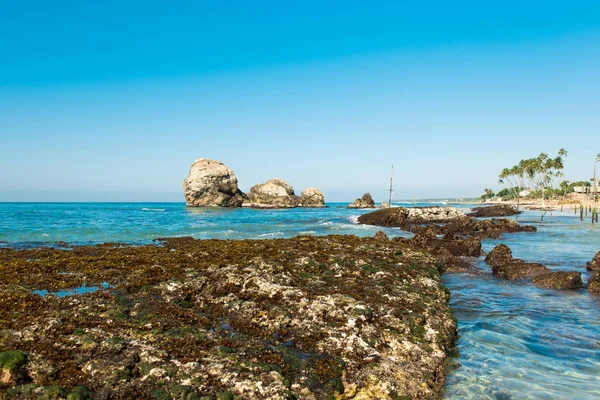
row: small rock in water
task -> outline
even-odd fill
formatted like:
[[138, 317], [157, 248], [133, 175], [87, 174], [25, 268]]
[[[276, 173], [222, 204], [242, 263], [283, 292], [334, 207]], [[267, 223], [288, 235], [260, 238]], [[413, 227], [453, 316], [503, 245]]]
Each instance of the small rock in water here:
[[551, 271], [543, 265], [538, 263], [527, 263], [520, 259], [513, 258], [512, 253], [509, 247], [503, 244], [499, 244], [486, 256], [485, 260], [492, 268], [493, 275], [510, 280], [516, 280], [535, 277], [535, 276]]
[[347, 208], [373, 208], [375, 207], [375, 203], [370, 194], [371, 193], [366, 193], [361, 197], [363, 198], [358, 198], [352, 203], [347, 206]]
[[597, 252], [592, 261], [587, 263], [587, 270], [592, 271], [600, 271], [600, 251], [598, 252]]
[[495, 205], [493, 206], [477, 207], [472, 209], [472, 213], [466, 214], [471, 217], [500, 217], [517, 215], [521, 213], [515, 207], [506, 205]]
[[551, 272], [540, 274], [533, 279], [533, 284], [541, 287], [553, 289], [562, 289], [566, 290], [573, 289], [580, 289], [583, 285], [580, 272], [572, 272], [560, 271], [558, 272]]
[[600, 294], [600, 273], [596, 272], [589, 278], [588, 283], [588, 291], [592, 293]]

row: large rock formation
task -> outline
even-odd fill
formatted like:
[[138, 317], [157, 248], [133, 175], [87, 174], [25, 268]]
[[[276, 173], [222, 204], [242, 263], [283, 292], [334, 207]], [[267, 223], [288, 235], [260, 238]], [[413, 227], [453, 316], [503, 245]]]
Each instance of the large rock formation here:
[[472, 213], [466, 214], [471, 217], [500, 217], [517, 215], [521, 213], [521, 211], [518, 211], [515, 207], [506, 205], [495, 205], [493, 206], [477, 207], [472, 209]]
[[587, 270], [592, 271], [600, 271], [600, 251], [596, 253], [596, 254], [592, 260], [592, 261], [587, 263]]
[[545, 288], [569, 290], [581, 288], [583, 285], [580, 272], [556, 271], [558, 272], [550, 272], [541, 274], [535, 277], [532, 281], [534, 285]]
[[381, 209], [359, 216], [358, 222], [363, 224], [390, 227], [399, 227], [406, 230], [410, 225], [417, 224], [437, 223], [448, 222], [457, 219], [466, 218], [463, 212], [457, 209], [449, 207], [417, 207], [413, 208], [393, 207], [394, 208]]
[[495, 276], [510, 280], [516, 280], [534, 277], [541, 274], [550, 272], [550, 270], [543, 265], [538, 263], [527, 263], [520, 259], [513, 258], [511, 249], [504, 244], [500, 244], [493, 249], [485, 258], [486, 263], [492, 267], [492, 271]]
[[375, 203], [370, 194], [371, 193], [366, 193], [361, 197], [363, 198], [358, 198], [352, 203], [347, 206], [347, 208], [373, 208], [375, 207]]
[[202, 158], [195, 161], [191, 166], [188, 177], [184, 181], [184, 192], [187, 206], [206, 206], [237, 207], [241, 206], [244, 200], [244, 194], [239, 190], [237, 178], [231, 169], [219, 161]]
[[251, 188], [248, 195], [249, 199], [248, 206], [255, 208], [289, 208], [298, 207], [300, 204], [300, 197], [295, 195], [293, 187], [287, 182], [280, 178], [273, 178], [264, 183], [255, 185]]
[[324, 195], [319, 189], [315, 188], [308, 188], [303, 190], [300, 197], [300, 206], [305, 207], [309, 207], [313, 208], [324, 207], [325, 205]]

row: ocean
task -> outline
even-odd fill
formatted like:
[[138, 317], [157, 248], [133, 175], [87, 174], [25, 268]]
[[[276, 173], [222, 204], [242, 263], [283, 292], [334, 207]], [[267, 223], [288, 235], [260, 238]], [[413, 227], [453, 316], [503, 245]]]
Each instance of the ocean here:
[[[557, 291], [537, 288], [528, 283], [511, 282], [495, 278], [486, 264], [481, 260], [476, 266], [482, 270], [482, 275], [446, 274], [442, 279], [452, 294], [450, 304], [458, 320], [460, 338], [457, 344], [458, 354], [447, 362], [449, 372], [444, 398], [452, 399], [600, 399], [600, 296], [592, 296], [584, 289], [573, 291]], [[244, 239], [284, 238], [299, 235], [351, 234], [361, 236], [371, 236], [381, 229], [391, 236], [410, 236], [394, 228], [381, 228], [357, 224], [357, 216], [370, 210], [344, 209], [345, 203], [329, 203], [327, 208], [275, 210], [188, 208], [182, 203], [0, 203], [0, 247], [25, 248], [35, 246], [75, 244], [81, 245], [105, 242], [150, 243], [157, 237], [190, 236], [195, 238]], [[590, 277], [584, 266], [600, 248], [600, 225], [591, 225], [589, 217], [583, 222], [572, 212], [548, 214], [542, 224], [537, 212], [527, 211], [519, 217], [519, 222], [538, 226], [538, 233], [507, 234], [500, 240], [483, 240], [483, 250], [488, 251], [499, 243], [506, 243], [513, 251], [514, 256], [529, 261], [543, 263], [553, 270], [581, 271], [584, 282]], [[427, 203], [393, 204], [405, 206], [442, 205]], [[453, 206], [467, 209], [471, 206], [462, 204]]]

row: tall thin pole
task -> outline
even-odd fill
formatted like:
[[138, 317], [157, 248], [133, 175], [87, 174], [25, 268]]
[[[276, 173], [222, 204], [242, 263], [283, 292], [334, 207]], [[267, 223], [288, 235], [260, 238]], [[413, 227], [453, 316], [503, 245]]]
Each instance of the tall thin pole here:
[[388, 207], [391, 207], [392, 202], [392, 198], [393, 186], [392, 187], [393, 179], [393, 166], [392, 164], [391, 171], [390, 180], [389, 197]]
[[597, 188], [596, 171], [596, 166], [597, 160], [596, 163], [594, 165], [594, 201], [597, 202], [598, 198], [597, 192]]

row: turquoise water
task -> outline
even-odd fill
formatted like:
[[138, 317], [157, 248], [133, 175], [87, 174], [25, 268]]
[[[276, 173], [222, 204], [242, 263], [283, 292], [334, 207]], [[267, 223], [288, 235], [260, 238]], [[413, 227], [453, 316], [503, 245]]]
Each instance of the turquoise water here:
[[28, 243], [61, 241], [82, 244], [111, 241], [146, 242], [158, 237], [191, 236], [198, 238], [240, 239], [257, 238], [281, 238], [304, 234], [324, 235], [333, 234], [354, 234], [362, 236], [373, 235], [379, 228], [357, 225], [356, 217], [368, 210], [351, 210], [343, 208], [348, 203], [331, 203], [328, 208], [312, 209], [299, 208], [284, 210], [226, 209], [218, 208], [188, 208], [181, 203], [0, 203], [0, 240], [19, 245]]
[[108, 283], [104, 282], [99, 286], [86, 286], [85, 284], [79, 287], [74, 288], [70, 289], [66, 289], [55, 292], [51, 292], [47, 290], [34, 290], [32, 293], [42, 295], [40, 296], [53, 295], [59, 297], [78, 295], [96, 292], [97, 290], [104, 289], [111, 287]]
[[[600, 297], [590, 296], [585, 289], [568, 292], [539, 289], [525, 283], [513, 283], [497, 279], [491, 275], [487, 266], [481, 260], [478, 265], [484, 275], [446, 275], [443, 279], [452, 292], [451, 305], [458, 319], [461, 338], [458, 342], [459, 356], [451, 361], [452, 367], [448, 377], [445, 399], [600, 399]], [[300, 234], [326, 235], [337, 234], [373, 235], [380, 228], [356, 224], [357, 216], [370, 210], [348, 210], [341, 207], [347, 203], [333, 203], [322, 209], [260, 210], [188, 209], [181, 203], [43, 203], [0, 203], [0, 246], [23, 247], [58, 241], [81, 244], [115, 241], [146, 243], [157, 237], [176, 236], [231, 239], [288, 237]], [[537, 213], [526, 212], [519, 221], [538, 225], [538, 233], [507, 234], [502, 240], [487, 240], [483, 245], [486, 251], [501, 242], [508, 243], [516, 257], [546, 264], [550, 269], [582, 271], [585, 283], [589, 276], [584, 266], [600, 248], [600, 226], [580, 221], [574, 213], [555, 213], [542, 224]], [[384, 229], [389, 236], [407, 235], [395, 229]]]

